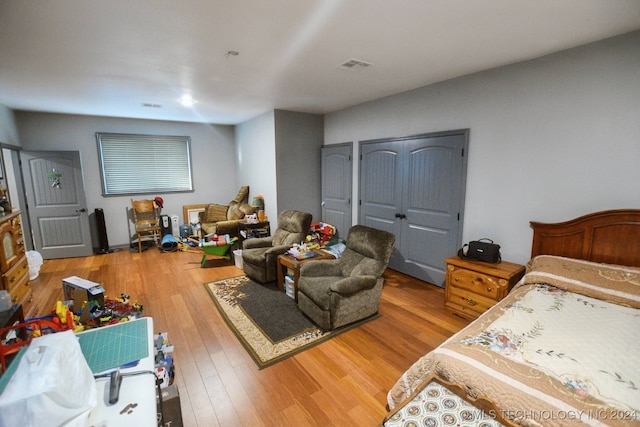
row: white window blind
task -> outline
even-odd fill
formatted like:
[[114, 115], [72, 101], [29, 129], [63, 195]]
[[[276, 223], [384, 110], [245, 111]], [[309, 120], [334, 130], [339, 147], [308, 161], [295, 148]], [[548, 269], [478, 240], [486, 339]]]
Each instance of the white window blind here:
[[144, 194], [193, 191], [190, 155], [190, 138], [186, 136], [169, 136], [104, 133], [96, 133], [101, 169], [101, 175], [104, 195]]

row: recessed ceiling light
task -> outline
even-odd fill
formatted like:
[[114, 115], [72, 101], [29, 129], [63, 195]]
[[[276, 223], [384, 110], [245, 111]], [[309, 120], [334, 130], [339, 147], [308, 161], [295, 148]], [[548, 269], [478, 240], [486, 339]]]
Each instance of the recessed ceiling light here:
[[183, 95], [179, 100], [179, 101], [183, 106], [188, 107], [192, 106], [197, 102], [190, 96], [192, 95]]

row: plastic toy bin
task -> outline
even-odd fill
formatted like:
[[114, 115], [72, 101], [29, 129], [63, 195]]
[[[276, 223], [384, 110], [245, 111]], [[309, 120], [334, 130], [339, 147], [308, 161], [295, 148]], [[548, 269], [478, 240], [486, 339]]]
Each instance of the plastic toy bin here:
[[226, 256], [227, 253], [232, 244], [226, 244], [228, 245], [223, 245], [217, 246], [211, 245], [203, 246], [203, 251], [204, 249], [205, 254], [211, 255], [222, 256]]
[[238, 250], [234, 250], [233, 253], [235, 266], [239, 269], [243, 270], [243, 263], [242, 254], [242, 250], [240, 249]]

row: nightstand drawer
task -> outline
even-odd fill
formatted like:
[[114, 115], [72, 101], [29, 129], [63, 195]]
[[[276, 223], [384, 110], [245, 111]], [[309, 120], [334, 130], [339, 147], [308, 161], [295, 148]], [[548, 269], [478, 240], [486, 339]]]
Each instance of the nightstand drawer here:
[[470, 311], [477, 314], [482, 314], [495, 304], [497, 302], [492, 299], [484, 297], [468, 290], [454, 286], [451, 286], [449, 290], [449, 297], [447, 304], [461, 311], [466, 312]]
[[5, 273], [2, 275], [2, 279], [3, 283], [5, 289], [11, 292], [11, 290], [18, 282], [23, 276], [28, 275], [29, 270], [28, 261], [25, 255]]
[[12, 303], [15, 304], [21, 302], [24, 297], [31, 289], [28, 275], [24, 275], [9, 291], [11, 297]]
[[[459, 288], [465, 289], [479, 295], [485, 296], [494, 300], [494, 302], [498, 300], [498, 291], [500, 279], [477, 272], [469, 270], [453, 267], [453, 271], [451, 271], [452, 279], [451, 284]], [[503, 287], [507, 282], [503, 280]]]

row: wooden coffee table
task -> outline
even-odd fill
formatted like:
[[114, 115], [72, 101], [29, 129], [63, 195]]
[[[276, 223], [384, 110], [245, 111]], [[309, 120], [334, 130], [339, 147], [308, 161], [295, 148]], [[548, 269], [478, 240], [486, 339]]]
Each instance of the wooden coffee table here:
[[312, 252], [316, 253], [316, 256], [300, 260], [290, 255], [286, 254], [279, 255], [277, 266], [277, 282], [279, 290], [285, 291], [284, 281], [285, 283], [285, 275], [287, 275], [287, 270], [291, 270], [293, 274], [293, 289], [295, 302], [297, 299], [297, 287], [301, 266], [306, 262], [325, 259], [334, 259], [335, 257], [331, 254], [323, 250], [315, 250]]

